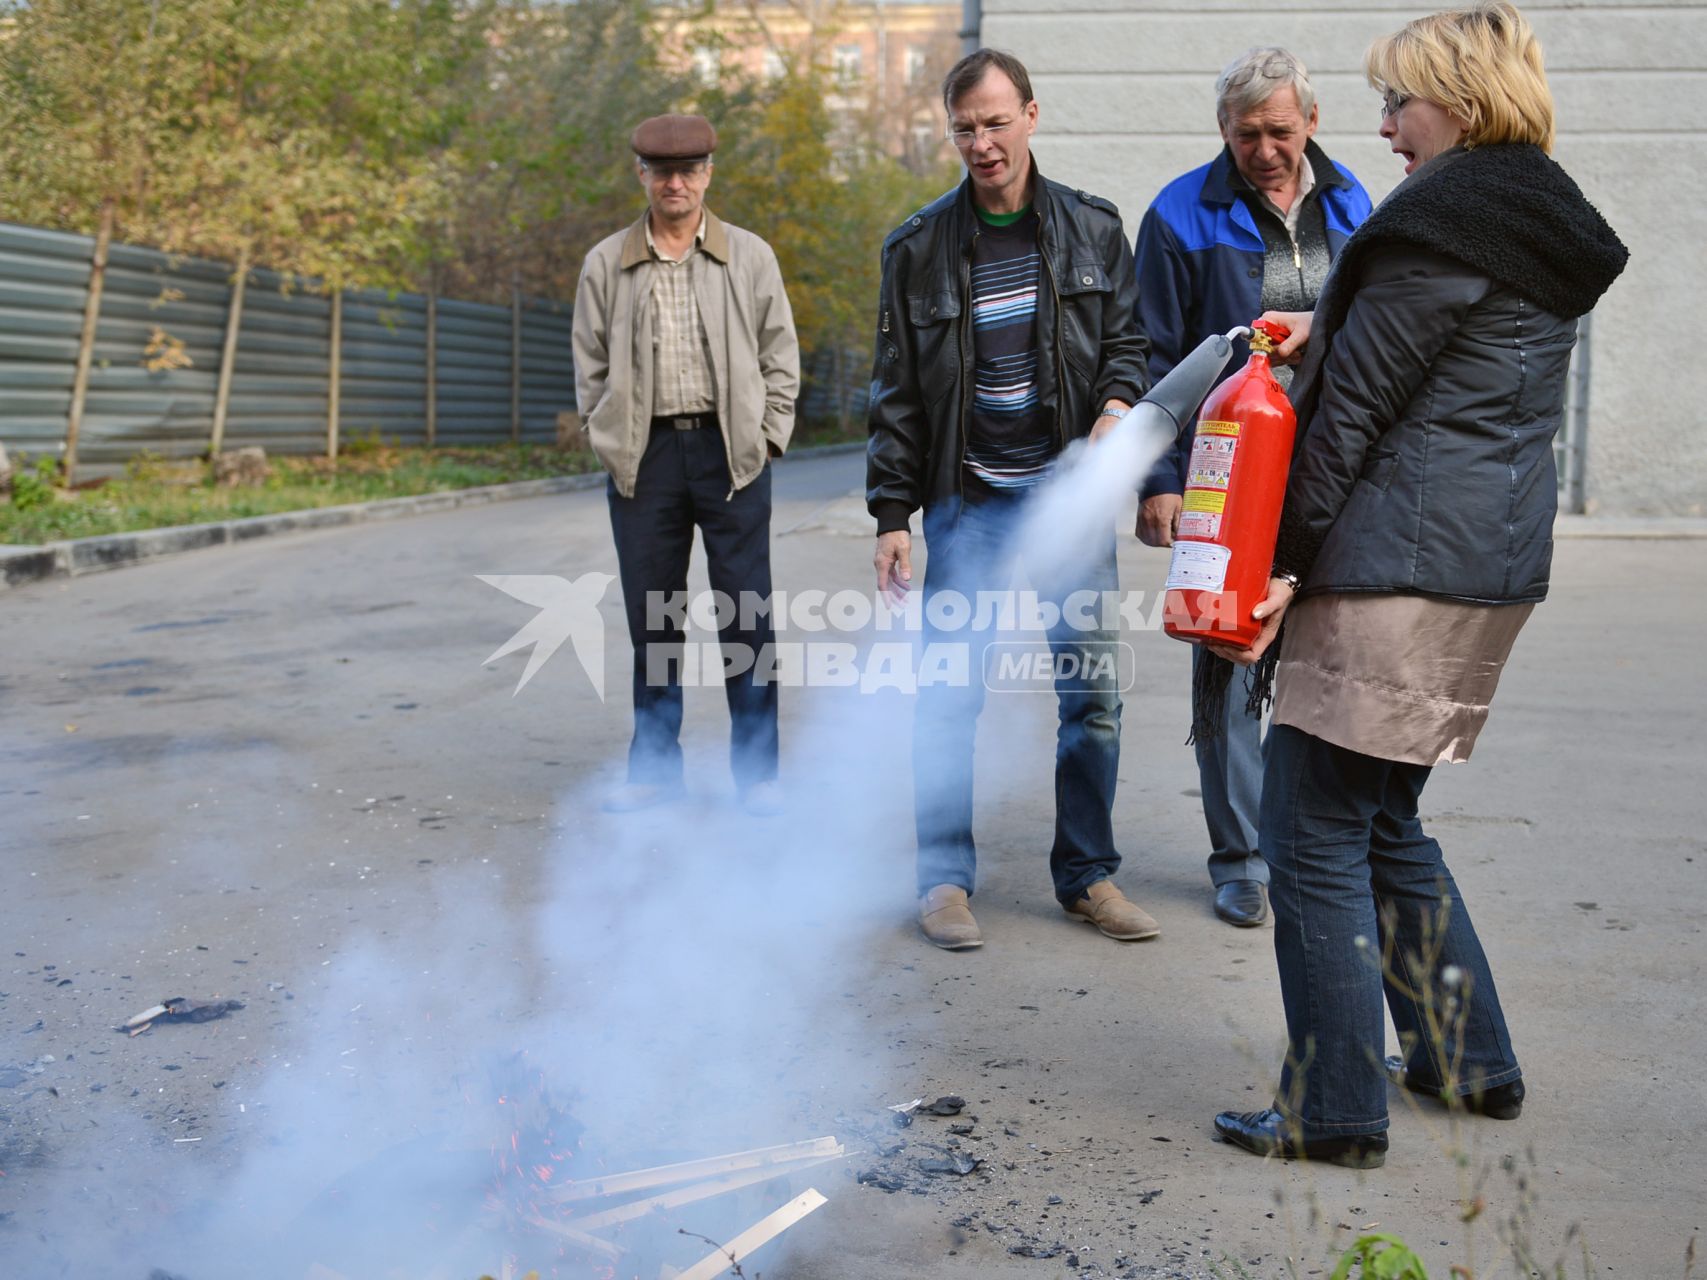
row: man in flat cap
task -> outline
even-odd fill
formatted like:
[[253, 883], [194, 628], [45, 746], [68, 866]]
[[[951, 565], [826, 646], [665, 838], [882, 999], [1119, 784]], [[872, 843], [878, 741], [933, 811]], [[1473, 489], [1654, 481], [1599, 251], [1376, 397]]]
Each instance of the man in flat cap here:
[[694, 529], [701, 531], [712, 589], [735, 606], [718, 618], [731, 723], [732, 769], [740, 801], [752, 813], [779, 811], [777, 685], [766, 677], [775, 633], [769, 620], [771, 479], [768, 463], [789, 444], [799, 383], [798, 350], [792, 315], [774, 251], [758, 236], [722, 221], [704, 206], [717, 140], [713, 125], [697, 115], [665, 115], [641, 122], [630, 138], [649, 208], [634, 224], [596, 244], [583, 263], [574, 310], [573, 345], [578, 407], [592, 447], [608, 470], [609, 506], [633, 654], [634, 727], [626, 781], [605, 799], [608, 812], [640, 810], [675, 797], [682, 789], [682, 614]]

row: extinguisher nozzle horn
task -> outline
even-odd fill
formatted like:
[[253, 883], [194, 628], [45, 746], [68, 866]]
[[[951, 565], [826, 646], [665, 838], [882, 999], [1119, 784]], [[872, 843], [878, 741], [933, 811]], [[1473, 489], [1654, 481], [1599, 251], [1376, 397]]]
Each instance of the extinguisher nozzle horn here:
[[1149, 403], [1169, 414], [1180, 429], [1191, 423], [1198, 408], [1209, 393], [1232, 356], [1232, 343], [1227, 336], [1213, 335], [1204, 340], [1188, 354], [1142, 398], [1142, 403]]

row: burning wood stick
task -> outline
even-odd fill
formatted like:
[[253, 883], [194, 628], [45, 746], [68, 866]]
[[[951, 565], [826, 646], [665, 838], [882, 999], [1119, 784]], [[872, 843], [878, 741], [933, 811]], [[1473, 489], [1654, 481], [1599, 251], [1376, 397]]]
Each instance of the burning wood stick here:
[[677, 1280], [713, 1280], [744, 1260], [757, 1249], [827, 1202], [825, 1197], [815, 1189], [810, 1188], [803, 1194], [756, 1223], [720, 1249], [678, 1275]]
[[626, 1250], [619, 1246], [564, 1224], [550, 1220], [536, 1214], [524, 1215], [524, 1220], [533, 1226], [560, 1236], [583, 1250], [614, 1261], [622, 1257]]
[[576, 1227], [589, 1231], [632, 1220], [653, 1212], [671, 1209], [815, 1167], [845, 1157], [845, 1148], [838, 1147], [835, 1153], [805, 1160], [735, 1172], [680, 1188], [674, 1191], [638, 1200], [574, 1220]]
[[133, 1037], [148, 1029], [154, 1021], [162, 1019], [185, 1022], [202, 1022], [217, 1019], [244, 1007], [242, 1002], [235, 1000], [214, 1001], [205, 1003], [193, 1001], [183, 997], [172, 997], [131, 1017], [114, 1029], [126, 1032]]
[[550, 1192], [557, 1202], [566, 1203], [652, 1189], [738, 1171], [844, 1154], [844, 1150], [833, 1136], [813, 1140], [745, 1151], [721, 1156], [566, 1183]]
[[154, 1019], [169, 1012], [169, 1005], [162, 1003], [151, 1007], [135, 1015], [122, 1024], [118, 1029], [125, 1030], [144, 1027]]

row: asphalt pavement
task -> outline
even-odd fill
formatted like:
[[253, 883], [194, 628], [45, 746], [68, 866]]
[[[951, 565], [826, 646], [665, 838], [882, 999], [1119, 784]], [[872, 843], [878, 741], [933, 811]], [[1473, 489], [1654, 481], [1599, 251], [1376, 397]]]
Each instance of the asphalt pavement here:
[[[705, 1241], [633, 1227], [614, 1273], [579, 1266], [507, 1201], [510, 1178], [531, 1186], [833, 1134], [850, 1153], [805, 1175], [703, 1202], [680, 1226], [723, 1241], [811, 1184], [829, 1199], [748, 1265], [774, 1278], [1324, 1275], [1358, 1234], [1402, 1235], [1441, 1277], [1456, 1263], [1480, 1280], [1565, 1263], [1569, 1276], [1680, 1277], [1707, 1204], [1707, 1078], [1702, 1010], [1707, 684], [1695, 646], [1707, 625], [1707, 539], [1676, 523], [1609, 538], [1579, 520], [1557, 544], [1552, 593], [1524, 631], [1471, 764], [1436, 771], [1423, 800], [1487, 945], [1530, 1091], [1521, 1120], [1458, 1125], [1395, 1094], [1388, 1165], [1369, 1173], [1258, 1161], [1213, 1140], [1213, 1113], [1265, 1104], [1284, 1032], [1268, 929], [1236, 931], [1213, 919], [1188, 725], [1188, 650], [1154, 630], [1134, 629], [1116, 824], [1125, 890], [1163, 923], [1157, 941], [1118, 945], [1064, 916], [1049, 892], [1054, 705], [1047, 695], [993, 695], [979, 734], [980, 951], [948, 954], [923, 944], [912, 922], [909, 694], [846, 684], [835, 661], [783, 696], [785, 816], [751, 819], [732, 803], [722, 693], [711, 680], [687, 696], [688, 798], [667, 811], [618, 820], [597, 811], [599, 793], [620, 778], [629, 727], [626, 641], [615, 587], [602, 596], [603, 662], [568, 642], [521, 687], [526, 651], [487, 662], [536, 611], [481, 578], [615, 572], [604, 495], [585, 491], [218, 547], [115, 572], [22, 585], [0, 596], [0, 1268], [8, 1277], [281, 1275], [472, 1276], [500, 1271], [653, 1276], [705, 1253]], [[775, 579], [787, 591], [869, 591], [871, 527], [858, 496], [862, 460], [842, 454], [776, 468]], [[124, 1034], [113, 1027], [167, 997], [242, 1002], [224, 1017]], [[1168, 556], [1124, 540], [1121, 584], [1154, 595]], [[962, 1095], [964, 1113], [896, 1125], [889, 1104]], [[869, 629], [793, 638], [870, 647], [891, 639]]]

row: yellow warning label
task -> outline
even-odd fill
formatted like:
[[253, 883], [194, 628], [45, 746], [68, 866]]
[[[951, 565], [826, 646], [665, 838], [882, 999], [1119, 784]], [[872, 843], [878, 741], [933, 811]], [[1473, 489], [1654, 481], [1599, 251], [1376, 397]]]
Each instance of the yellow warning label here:
[[1197, 426], [1198, 435], [1205, 434], [1238, 437], [1241, 433], [1241, 424], [1236, 422], [1213, 420], [1201, 420]]
[[1224, 491], [1197, 489], [1193, 488], [1184, 493], [1183, 512], [1200, 512], [1223, 513], [1227, 494]]

